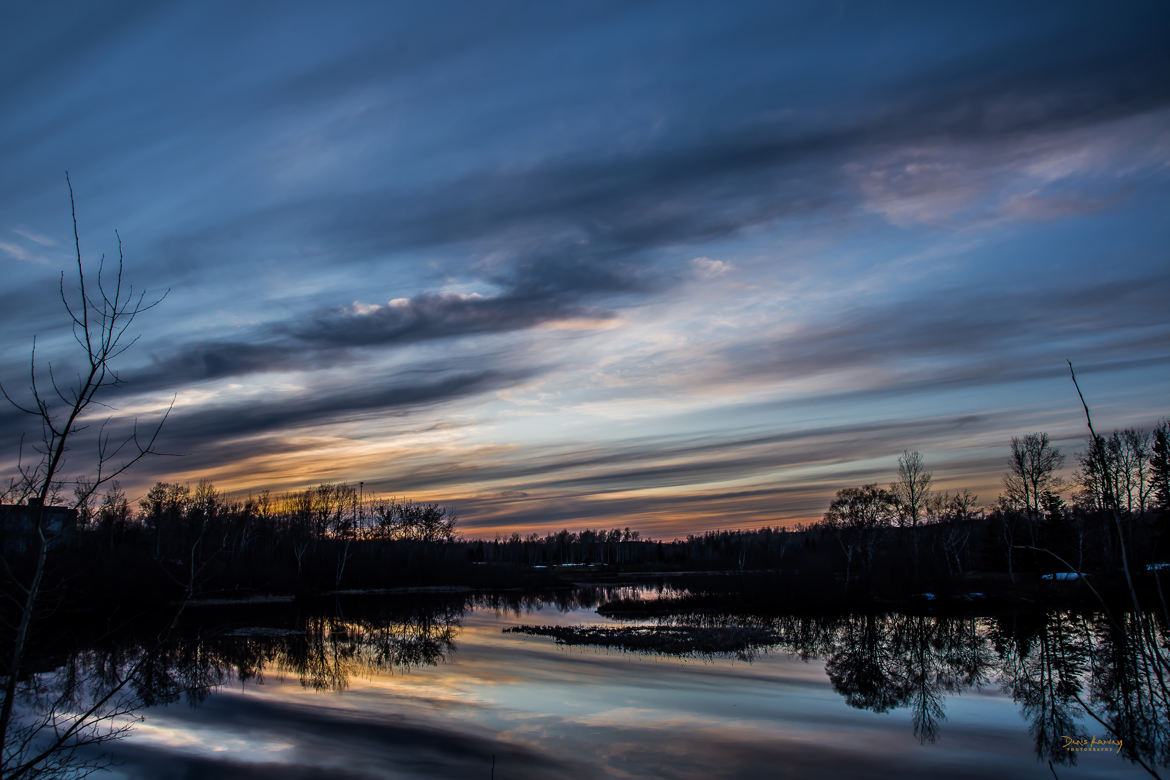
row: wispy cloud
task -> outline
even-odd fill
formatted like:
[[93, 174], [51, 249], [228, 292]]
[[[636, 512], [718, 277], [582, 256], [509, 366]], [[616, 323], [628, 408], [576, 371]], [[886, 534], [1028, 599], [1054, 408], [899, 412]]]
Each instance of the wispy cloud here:
[[48, 258], [34, 251], [31, 251], [13, 243], [0, 241], [0, 251], [7, 255], [10, 259], [18, 261], [48, 265], [50, 262]]
[[57, 241], [51, 238], [34, 232], [29, 230], [18, 228], [13, 228], [12, 232], [18, 236], [29, 241], [44, 247], [53, 247], [57, 245]]
[[[1046, 396], [1070, 357], [1093, 379], [1124, 376], [1116, 419], [1134, 424], [1162, 402], [1167, 362], [1164, 202], [1170, 189], [1170, 64], [1164, 3], [1017, 7], [1006, 3], [851, 6], [740, 4], [734, 9], [616, 4], [534, 7], [506, 2], [448, 10], [362, 6], [344, 17], [305, 5], [273, 19], [254, 9], [161, 7], [130, 2], [56, 19], [31, 6], [14, 9], [0, 53], [6, 121], [0, 131], [0, 212], [5, 213], [2, 377], [24, 376], [28, 341], [65, 373], [69, 343], [54, 301], [59, 234], [70, 226], [59, 168], [72, 171], [85, 259], [97, 258], [86, 239], [122, 229], [134, 283], [175, 292], [143, 322], [143, 338], [121, 363], [115, 427], [178, 394], [166, 447], [188, 456], [144, 466], [140, 478], [211, 473], [235, 487], [295, 484], [317, 473], [456, 501], [469, 528], [534, 527], [624, 517], [658, 530], [815, 517], [827, 494], [843, 481], [879, 478], [887, 453], [928, 443], [951, 474], [994, 485], [991, 440], [1031, 413], [1039, 423], [1074, 431]], [[0, 412], [0, 431], [15, 437], [23, 421]]]

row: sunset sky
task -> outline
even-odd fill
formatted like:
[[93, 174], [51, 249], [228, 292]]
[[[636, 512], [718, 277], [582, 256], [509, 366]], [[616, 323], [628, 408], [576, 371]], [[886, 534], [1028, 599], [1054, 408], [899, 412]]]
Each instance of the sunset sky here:
[[[66, 169], [73, 180], [84, 258], [115, 252], [118, 229], [134, 284], [170, 295], [139, 321], [142, 338], [119, 364], [125, 384], [109, 395], [115, 430], [137, 416], [145, 425], [175, 398], [159, 447], [170, 455], [146, 460], [121, 481], [133, 500], [157, 479], [192, 483], [205, 476], [227, 491], [298, 489], [323, 481], [364, 481], [364, 490], [450, 504], [468, 535], [625, 525], [656, 537], [818, 519], [839, 487], [892, 480], [902, 450], [920, 449], [939, 487], [971, 487], [985, 504], [995, 501], [1011, 435], [1046, 430], [1072, 461], [1086, 434], [1065, 359], [1075, 364], [1100, 429], [1152, 424], [1170, 411], [1170, 5], [1161, 2], [370, 3], [5, 3], [0, 21], [0, 380], [18, 391], [26, 386], [31, 341], [61, 378], [74, 352], [55, 287], [73, 252]], [[12, 473], [26, 417], [0, 410], [0, 474]], [[66, 472], [88, 473], [93, 451], [79, 441]]]

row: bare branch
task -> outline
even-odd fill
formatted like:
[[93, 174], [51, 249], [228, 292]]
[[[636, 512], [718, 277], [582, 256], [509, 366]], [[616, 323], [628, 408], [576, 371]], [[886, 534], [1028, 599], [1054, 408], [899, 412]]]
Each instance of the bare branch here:
[[[111, 363], [136, 343], [139, 336], [127, 336], [137, 316], [161, 302], [169, 292], [150, 302], [125, 283], [123, 242], [117, 230], [118, 263], [112, 284], [106, 279], [105, 254], [99, 256], [95, 280], [88, 286], [81, 250], [75, 201], [70, 176], [66, 173], [72, 222], [78, 287], [75, 295], [66, 291], [63, 271], [57, 287], [74, 340], [83, 351], [88, 367], [76, 376], [76, 385], [68, 386], [59, 381], [51, 363], [45, 365], [53, 393], [44, 393], [38, 383], [36, 341], [34, 337], [29, 362], [29, 387], [32, 402], [18, 403], [1, 384], [0, 393], [15, 409], [38, 418], [42, 436], [39, 461], [26, 465], [21, 436], [17, 467], [20, 478], [12, 480], [7, 494], [19, 489], [22, 499], [37, 498], [41, 507], [47, 506], [65, 483], [60, 479], [73, 439], [88, 427], [82, 422], [91, 404], [109, 408], [98, 396], [106, 388], [122, 383]], [[95, 727], [128, 710], [114, 699], [136, 675], [143, 660], [93, 700], [92, 705], [74, 712], [69, 689], [48, 703], [37, 722], [17, 726], [12, 719], [14, 700], [22, 676], [24, 653], [39, 598], [47, 592], [43, 581], [51, 539], [46, 533], [44, 510], [37, 515], [35, 555], [29, 582], [12, 577], [24, 602], [16, 598], [19, 618], [3, 679], [3, 699], [0, 703], [0, 773], [9, 778], [52, 773], [69, 765], [78, 747], [121, 734], [121, 726], [100, 734]], [[105, 419], [97, 433], [95, 477], [74, 479], [75, 507], [86, 505], [99, 486], [114, 479], [154, 450], [155, 444], [175, 402], [174, 397], [148, 438], [140, 434], [136, 419], [129, 433], [116, 440], [106, 429], [112, 418]], [[53, 736], [49, 744], [31, 748], [31, 739], [50, 730]], [[7, 561], [3, 560], [6, 572], [13, 576]], [[64, 704], [69, 703], [71, 712], [63, 714]]]

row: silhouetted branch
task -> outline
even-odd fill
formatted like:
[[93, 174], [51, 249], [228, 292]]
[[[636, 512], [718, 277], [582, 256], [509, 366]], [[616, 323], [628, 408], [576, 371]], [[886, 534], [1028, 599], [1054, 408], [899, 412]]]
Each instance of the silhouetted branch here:
[[[121, 237], [118, 233], [118, 263], [112, 287], [107, 286], [104, 254], [98, 262], [96, 282], [87, 289], [87, 276], [82, 258], [73, 189], [67, 172], [65, 176], [70, 197], [78, 289], [75, 301], [66, 291], [62, 271], [57, 292], [69, 318], [73, 339], [84, 352], [85, 370], [77, 376], [76, 386], [67, 388], [59, 381], [51, 362], [45, 364], [52, 392], [46, 395], [38, 381], [35, 337], [30, 351], [29, 384], [31, 403], [20, 403], [0, 384], [0, 393], [18, 411], [38, 418], [42, 435], [39, 462], [31, 466], [24, 464], [22, 436], [18, 461], [21, 490], [35, 513], [35, 554], [28, 584], [12, 577], [24, 598], [13, 637], [0, 711], [0, 775], [15, 777], [33, 774], [46, 767], [58, 767], [61, 756], [70, 756], [84, 740], [74, 739], [105, 717], [99, 714], [131, 678], [122, 680], [61, 728], [56, 704], [51, 706], [40, 722], [22, 736], [13, 731], [13, 709], [32, 622], [42, 590], [48, 552], [54, 540], [46, 531], [46, 507], [56, 494], [69, 445], [87, 426], [80, 422], [92, 404], [105, 405], [96, 399], [102, 390], [121, 382], [111, 363], [137, 341], [137, 336], [126, 340], [126, 335], [139, 314], [161, 303], [167, 293], [150, 302], [123, 282], [124, 260]], [[120, 475], [154, 450], [155, 442], [174, 404], [174, 398], [148, 437], [139, 434], [137, 420], [121, 439], [113, 442], [107, 431], [108, 417], [97, 434], [95, 478], [76, 480], [74, 509], [87, 503], [97, 488]], [[30, 740], [51, 727], [57, 738], [26, 761]], [[5, 560], [5, 570], [11, 575], [11, 568]], [[95, 285], [98, 295], [90, 295]]]

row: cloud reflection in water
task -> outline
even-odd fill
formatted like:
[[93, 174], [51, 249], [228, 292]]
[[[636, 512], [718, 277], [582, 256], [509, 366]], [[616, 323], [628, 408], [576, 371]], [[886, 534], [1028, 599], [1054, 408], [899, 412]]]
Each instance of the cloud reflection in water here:
[[[895, 701], [883, 712], [858, 704], [840, 670], [856, 647], [828, 653], [828, 674], [815, 638], [800, 649], [808, 659], [783, 651], [797, 648], [789, 642], [748, 662], [716, 657], [682, 658], [632, 654], [605, 648], [557, 646], [546, 638], [502, 633], [502, 629], [522, 621], [568, 625], [605, 623], [588, 607], [561, 612], [531, 605], [519, 614], [478, 605], [457, 618], [453, 647], [416, 665], [379, 667], [342, 647], [360, 633], [356, 620], [320, 648], [342, 661], [333, 691], [289, 665], [292, 655], [280, 655], [254, 680], [225, 686], [199, 707], [153, 708], [131, 739], [114, 745], [119, 777], [310, 777], [377, 778], [490, 777], [494, 761], [496, 777], [553, 778], [635, 777], [688, 779], [831, 775], [843, 777], [941, 777], [1032, 776], [1043, 767], [1016, 702], [990, 677], [973, 687], [943, 683], [938, 690], [942, 722], [934, 746], [921, 744], [913, 706]], [[1117, 756], [1082, 756], [1078, 765], [1060, 768], [1076, 777], [1119, 777], [1136, 769]], [[884, 624], [883, 632], [903, 631], [916, 620], [933, 623], [933, 618], [907, 618], [904, 625]], [[925, 672], [936, 677], [950, 660], [938, 660]], [[833, 628], [834, 636], [865, 628], [858, 624]], [[440, 636], [452, 623], [435, 623]]]

